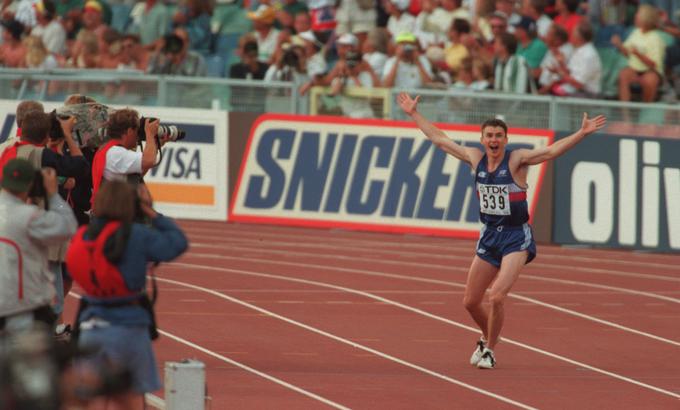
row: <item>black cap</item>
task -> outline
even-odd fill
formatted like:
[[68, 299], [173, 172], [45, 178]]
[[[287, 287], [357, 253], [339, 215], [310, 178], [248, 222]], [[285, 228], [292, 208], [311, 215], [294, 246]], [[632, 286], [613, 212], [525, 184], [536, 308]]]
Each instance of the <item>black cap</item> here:
[[0, 25], [2, 25], [12, 36], [16, 40], [20, 40], [22, 35], [24, 31], [24, 25], [20, 22], [14, 19], [8, 19], [0, 21]]
[[516, 23], [512, 25], [517, 28], [521, 28], [527, 31], [528, 32], [535, 32], [536, 30], [536, 22], [533, 18], [526, 16], [522, 16], [520, 20]]

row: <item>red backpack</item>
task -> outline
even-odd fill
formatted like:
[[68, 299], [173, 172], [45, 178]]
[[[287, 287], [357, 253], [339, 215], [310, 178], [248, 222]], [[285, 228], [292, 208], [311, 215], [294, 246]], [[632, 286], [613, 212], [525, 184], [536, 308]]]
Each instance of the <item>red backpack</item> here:
[[66, 255], [66, 262], [67, 268], [74, 281], [78, 283], [89, 296], [100, 297], [118, 297], [134, 295], [139, 293], [128, 290], [120, 270], [108, 260], [104, 253], [104, 247], [107, 241], [121, 226], [121, 222], [108, 222], [94, 239], [85, 239], [84, 235], [88, 227], [84, 226], [79, 229], [72, 239]]

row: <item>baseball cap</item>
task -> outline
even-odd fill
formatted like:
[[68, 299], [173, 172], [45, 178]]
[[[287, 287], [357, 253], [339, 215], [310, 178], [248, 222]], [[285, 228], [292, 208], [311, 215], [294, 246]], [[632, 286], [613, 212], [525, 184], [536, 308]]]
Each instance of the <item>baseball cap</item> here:
[[85, 4], [83, 8], [83, 11], [93, 11], [97, 12], [102, 13], [102, 6], [98, 1], [92, 0], [88, 0]]
[[512, 25], [517, 28], [521, 28], [529, 32], [533, 32], [536, 31], [536, 22], [533, 18], [526, 16], [522, 16], [520, 20]]
[[24, 25], [20, 22], [12, 18], [13, 19], [2, 20], [0, 23], [12, 36], [13, 38], [17, 40], [21, 39], [22, 34], [24, 30]]
[[27, 160], [19, 158], [15, 158], [7, 162], [7, 163], [3, 168], [3, 175], [1, 184], [2, 188], [6, 189], [13, 192], [19, 193], [28, 192], [35, 178], [36, 170], [31, 163]]
[[345, 33], [339, 37], [336, 43], [342, 45], [349, 45], [354, 47], [358, 46], [358, 40], [356, 36], [350, 33]]
[[412, 33], [408, 32], [401, 32], [396, 36], [395, 41], [398, 45], [398, 43], [407, 42], [411, 42], [415, 43], [417, 40], [416, 36]]

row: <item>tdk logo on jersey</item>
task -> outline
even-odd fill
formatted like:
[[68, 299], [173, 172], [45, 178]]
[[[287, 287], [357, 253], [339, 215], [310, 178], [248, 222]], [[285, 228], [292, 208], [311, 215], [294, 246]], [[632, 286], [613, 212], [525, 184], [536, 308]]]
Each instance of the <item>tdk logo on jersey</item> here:
[[509, 193], [509, 189], [507, 185], [485, 185], [481, 184], [478, 186], [480, 193], [485, 194], [507, 194]]
[[498, 175], [499, 177], [506, 176], [507, 174], [507, 170], [503, 169], [499, 171]]
[[481, 178], [485, 178], [487, 174], [485, 171], [480, 171], [477, 175]]
[[[459, 161], [433, 146], [413, 124], [372, 120], [348, 120], [313, 117], [268, 115], [260, 118], [254, 125], [231, 207], [230, 218], [237, 221], [296, 224], [357, 228], [375, 230], [428, 233], [477, 237], [479, 228], [479, 205], [475, 190], [474, 175], [468, 165]], [[455, 141], [466, 146], [481, 146], [479, 127], [448, 126], [447, 130]], [[546, 132], [543, 137], [519, 136], [512, 140], [515, 148], [530, 148], [547, 145], [551, 135]], [[529, 176], [529, 186], [537, 187], [541, 168], [537, 166]]]

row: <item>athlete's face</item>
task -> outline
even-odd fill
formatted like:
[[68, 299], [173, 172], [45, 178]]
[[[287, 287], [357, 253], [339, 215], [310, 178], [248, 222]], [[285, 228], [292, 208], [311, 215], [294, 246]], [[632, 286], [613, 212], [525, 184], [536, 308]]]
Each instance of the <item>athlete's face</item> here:
[[487, 126], [482, 131], [481, 143], [485, 148], [486, 154], [491, 157], [497, 157], [502, 155], [506, 146], [508, 141], [506, 132], [501, 126]]

